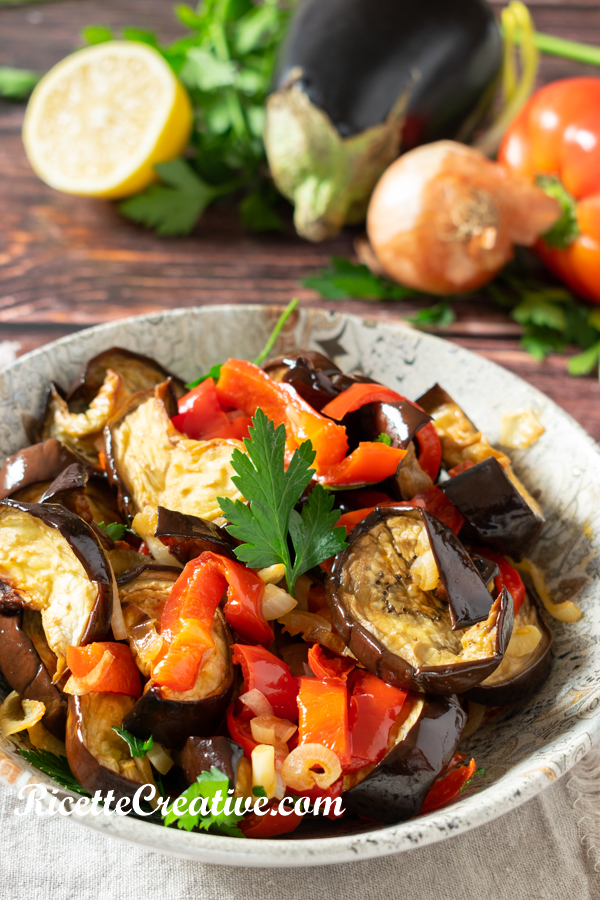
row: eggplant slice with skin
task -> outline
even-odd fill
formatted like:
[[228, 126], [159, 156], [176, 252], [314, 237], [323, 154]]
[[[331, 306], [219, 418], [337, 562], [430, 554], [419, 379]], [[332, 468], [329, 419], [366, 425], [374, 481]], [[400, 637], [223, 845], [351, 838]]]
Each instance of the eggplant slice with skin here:
[[110, 523], [121, 522], [116, 498], [110, 490], [106, 477], [90, 476], [90, 472], [78, 463], [73, 463], [63, 470], [44, 491], [39, 499], [40, 503], [57, 503], [63, 506], [90, 524], [98, 525], [102, 522]]
[[230, 459], [235, 448], [245, 452], [243, 443], [236, 440], [215, 439], [204, 441], [193, 440], [178, 432], [170, 418], [178, 411], [170, 382], [165, 382], [148, 391], [136, 394], [127, 406], [105, 431], [107, 468], [110, 482], [118, 487], [121, 508], [127, 515], [132, 516], [148, 507], [155, 510], [159, 506], [212, 521], [222, 515], [216, 497], [226, 496], [232, 499], [243, 499], [231, 479], [235, 475]]
[[196, 737], [188, 737], [178, 757], [178, 762], [183, 772], [187, 786], [193, 784], [203, 772], [210, 772], [213, 766], [218, 769], [228, 778], [230, 787], [235, 788], [237, 780], [240, 761], [244, 758], [244, 750], [236, 743], [225, 736], [215, 736], [204, 738]]
[[306, 0], [297, 7], [278, 68], [277, 91], [269, 97], [266, 108], [265, 143], [269, 166], [279, 191], [295, 204], [295, 227], [302, 236], [316, 241], [335, 236], [345, 223], [356, 224], [363, 221], [369, 198], [378, 178], [403, 149], [443, 138], [467, 139], [491, 101], [502, 62], [502, 40], [491, 9], [483, 0], [425, 0], [419, 4], [405, 0]]
[[233, 551], [235, 544], [225, 529], [213, 523], [195, 516], [187, 515], [159, 506], [157, 512], [157, 523], [155, 534], [183, 566], [190, 560], [199, 556], [202, 552], [211, 551], [228, 558], [235, 559], [235, 555]]
[[94, 357], [86, 363], [70, 388], [67, 399], [74, 411], [81, 411], [89, 405], [104, 383], [108, 369], [117, 372], [123, 380], [129, 397], [140, 391], [146, 390], [170, 378], [177, 397], [184, 396], [185, 387], [182, 381], [155, 360], [123, 348], [113, 347]]
[[501, 662], [512, 631], [513, 601], [506, 589], [494, 600], [466, 551], [452, 531], [424, 510], [404, 507], [382, 507], [376, 509], [354, 528], [348, 539], [349, 546], [335, 557], [330, 577], [326, 582], [327, 598], [334, 627], [357, 659], [373, 674], [398, 687], [439, 694], [462, 693], [489, 677]]
[[457, 697], [452, 695], [440, 697], [412, 695], [410, 711], [405, 719], [401, 712], [402, 725], [393, 729], [390, 749], [379, 763], [344, 778], [343, 806], [351, 812], [387, 824], [393, 824], [411, 818], [419, 813], [426, 796], [438, 775], [449, 763], [460, 741], [467, 717]]
[[87, 643], [105, 638], [109, 628], [112, 608], [114, 576], [99, 540], [92, 528], [80, 518], [65, 508], [55, 504], [32, 504], [9, 499], [0, 502], [0, 612], [14, 612], [26, 608], [40, 611], [44, 630], [49, 647], [58, 659], [57, 668], [59, 675], [64, 670], [67, 646]]
[[117, 798], [126, 797], [132, 798], [140, 786], [148, 783], [151, 770], [147, 760], [137, 760], [132, 757], [126, 742], [113, 730], [113, 726], [121, 727], [125, 717], [135, 702], [135, 698], [121, 694], [92, 692], [82, 696], [69, 696], [66, 735], [67, 760], [75, 778], [91, 795], [99, 790], [104, 798], [111, 789]]
[[[76, 462], [89, 467], [83, 457], [75, 453], [54, 437], [22, 449], [8, 458], [0, 471], [0, 501], [35, 486], [40, 488], [33, 502], [37, 502], [44, 491], [67, 467]], [[17, 499], [29, 500], [29, 497], [17, 496]]]
[[[549, 675], [552, 659], [553, 633], [547, 622], [541, 603], [532, 589], [528, 588], [524, 602], [515, 617], [512, 636], [500, 666], [486, 679], [464, 695], [467, 700], [487, 706], [502, 706], [526, 700], [540, 687]], [[531, 632], [532, 628], [537, 630], [539, 637], [537, 644], [529, 651], [518, 639], [526, 631]]]

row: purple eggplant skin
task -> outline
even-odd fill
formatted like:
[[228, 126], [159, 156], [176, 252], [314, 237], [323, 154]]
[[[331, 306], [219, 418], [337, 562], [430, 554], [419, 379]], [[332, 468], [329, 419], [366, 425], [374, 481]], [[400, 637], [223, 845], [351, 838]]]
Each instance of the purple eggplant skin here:
[[9, 685], [26, 699], [41, 701], [47, 706], [42, 723], [58, 738], [64, 741], [67, 710], [66, 698], [56, 685], [52, 684], [52, 677], [45, 667], [30, 638], [23, 628], [23, 612], [0, 613], [0, 669]]
[[350, 387], [358, 378], [344, 374], [332, 360], [317, 351], [301, 350], [294, 353], [268, 360], [262, 367], [273, 380], [289, 384], [319, 413], [323, 407], [340, 393]]
[[193, 688], [187, 693], [192, 696], [190, 700], [170, 699], [164, 696], [164, 689], [160, 685], [152, 684], [147, 688], [124, 720], [124, 727], [138, 738], [145, 740], [151, 736], [166, 747], [173, 749], [181, 748], [189, 736], [208, 737], [216, 733], [232, 697], [234, 686], [234, 669], [230, 652], [231, 634], [219, 609], [216, 614], [221, 626], [227, 658], [226, 675], [220, 685], [208, 696], [193, 699]]
[[182, 381], [155, 360], [126, 349], [118, 347], [112, 347], [89, 360], [82, 369], [74, 381], [66, 397], [70, 407], [77, 407], [77, 412], [87, 408], [102, 386], [108, 369], [112, 369], [122, 375], [132, 393], [147, 389], [170, 378], [177, 396], [184, 396], [185, 387]]
[[50, 438], [44, 441], [22, 449], [12, 456], [8, 457], [0, 473], [0, 501], [34, 484], [42, 482], [52, 482], [66, 468], [74, 463], [79, 463], [89, 469], [91, 465], [55, 438]]
[[470, 121], [487, 95], [489, 101], [502, 64], [502, 40], [491, 8], [480, 0], [426, 0], [418, 4], [402, 0], [306, 0], [297, 8], [278, 68], [277, 86], [282, 89], [298, 71], [300, 87], [315, 106], [327, 113], [338, 133], [343, 138], [358, 134], [383, 122], [404, 92], [409, 91], [407, 118], [402, 137], [403, 149], [443, 138], [453, 138]]
[[236, 558], [232, 548], [236, 545], [225, 529], [198, 517], [167, 509], [159, 506], [157, 512], [157, 523], [155, 534], [168, 548], [175, 558], [185, 565], [190, 560], [199, 556], [202, 552], [211, 551], [225, 557], [232, 559]]
[[425, 666], [416, 668], [391, 650], [362, 624], [352, 617], [344, 602], [345, 568], [355, 543], [372, 528], [388, 517], [416, 514], [425, 522], [442, 584], [460, 600], [461, 577], [474, 586], [473, 571], [486, 591], [491, 605], [492, 598], [472, 563], [464, 564], [465, 549], [454, 555], [452, 547], [463, 547], [451, 531], [453, 541], [447, 540], [444, 525], [423, 510], [404, 507], [384, 507], [376, 509], [353, 529], [348, 539], [349, 546], [335, 557], [331, 572], [326, 584], [327, 601], [335, 630], [363, 666], [382, 680], [397, 687], [435, 694], [463, 693], [488, 677], [500, 664], [512, 633], [514, 609], [512, 596], [504, 589], [494, 602], [498, 611], [496, 644], [493, 654], [484, 658], [436, 666]]
[[536, 648], [534, 659], [524, 668], [512, 677], [494, 684], [488, 684], [484, 682], [466, 692], [463, 696], [465, 700], [488, 706], [503, 706], [523, 701], [530, 698], [546, 680], [550, 672], [552, 664], [552, 652], [554, 636], [543, 610], [542, 604], [532, 588], [528, 587], [527, 597], [525, 603], [530, 602], [536, 613], [536, 624], [542, 635], [539, 648]]
[[[112, 725], [119, 727], [125, 714], [134, 702], [134, 698], [125, 695], [93, 693], [82, 696], [69, 696], [66, 735], [66, 749], [68, 763], [77, 781], [91, 794], [99, 790], [104, 798], [111, 789], [117, 798], [126, 797], [132, 798], [145, 780], [131, 767], [132, 774], [136, 774], [136, 780], [128, 778], [105, 765], [101, 761], [101, 751], [106, 752], [107, 742], [114, 742], [121, 752], [120, 739], [112, 729]], [[107, 706], [111, 710], [110, 720], [104, 721], [102, 706]], [[95, 737], [100, 741], [105, 737], [102, 748], [95, 748], [93, 741]], [[123, 748], [127, 747], [123, 741]]]
[[527, 503], [507, 476], [503, 468], [495, 458], [491, 457], [439, 485], [441, 490], [466, 519], [466, 528], [463, 533], [465, 540], [486, 544], [504, 554], [519, 560], [525, 555], [540, 535], [544, 522]]
[[342, 794], [343, 806], [350, 812], [390, 825], [411, 818], [419, 813], [425, 798], [435, 780], [450, 761], [460, 741], [467, 717], [457, 697], [452, 695], [444, 697], [426, 696], [421, 714], [404, 739], [395, 745], [365, 778]]
[[244, 755], [243, 749], [235, 742], [225, 736], [214, 736], [206, 738], [194, 736], [187, 739], [178, 757], [178, 763], [182, 770], [187, 786], [193, 784], [203, 772], [210, 772], [212, 766], [218, 769], [228, 778], [230, 787], [235, 788], [239, 764]]
[[[47, 526], [56, 529], [66, 541], [80, 562], [89, 579], [98, 585], [98, 596], [81, 640], [81, 645], [105, 639], [109, 629], [112, 609], [113, 574], [99, 540], [91, 526], [76, 515], [58, 504], [35, 504], [7, 499], [0, 502], [0, 507], [9, 506], [40, 519]], [[21, 608], [23, 604], [18, 593], [5, 582], [0, 582], [0, 611], [9, 611]]]

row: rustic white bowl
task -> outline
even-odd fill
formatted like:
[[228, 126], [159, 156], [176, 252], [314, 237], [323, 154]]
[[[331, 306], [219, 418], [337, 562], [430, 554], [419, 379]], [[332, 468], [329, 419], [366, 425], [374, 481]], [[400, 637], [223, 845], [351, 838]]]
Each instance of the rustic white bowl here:
[[[347, 372], [357, 368], [413, 399], [438, 380], [494, 442], [498, 442], [501, 412], [532, 407], [547, 431], [529, 451], [514, 454], [517, 472], [531, 490], [538, 490], [548, 521], [532, 555], [544, 570], [555, 601], [573, 597], [585, 612], [577, 624], [552, 623], [556, 639], [552, 672], [542, 691], [532, 700], [505, 713], [470, 740], [469, 749], [486, 770], [488, 779], [467, 790], [458, 802], [438, 812], [393, 826], [329, 838], [246, 840], [185, 832], [118, 816], [76, 819], [86, 826], [160, 852], [211, 863], [264, 867], [330, 864], [388, 854], [435, 842], [493, 819], [527, 801], [574, 765], [600, 737], [600, 602], [599, 591], [600, 455], [593, 441], [578, 424], [540, 392], [503, 369], [451, 343], [396, 325], [331, 312], [300, 310], [280, 337], [274, 352], [308, 347], [327, 353]], [[39, 414], [43, 393], [50, 379], [67, 386], [86, 359], [115, 344], [153, 357], [187, 380], [231, 356], [252, 358], [259, 353], [279, 314], [279, 309], [257, 306], [214, 306], [177, 310], [116, 322], [83, 331], [26, 355], [0, 374], [1, 460], [27, 443], [22, 417]], [[0, 751], [0, 776], [18, 789], [30, 781], [53, 782], [27, 765], [8, 740]]]

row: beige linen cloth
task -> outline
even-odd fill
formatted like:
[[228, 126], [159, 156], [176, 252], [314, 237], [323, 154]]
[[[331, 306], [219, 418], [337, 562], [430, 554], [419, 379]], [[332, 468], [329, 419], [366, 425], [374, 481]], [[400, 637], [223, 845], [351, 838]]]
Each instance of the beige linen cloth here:
[[430, 846], [365, 862], [297, 869], [247, 869], [200, 864], [159, 855], [95, 833], [67, 819], [15, 818], [13, 809], [23, 804], [9, 788], [0, 784], [0, 900], [222, 900], [405, 900], [600, 900], [600, 873], [594, 868], [600, 861], [600, 747], [596, 747], [568, 774], [537, 797], [487, 825]]

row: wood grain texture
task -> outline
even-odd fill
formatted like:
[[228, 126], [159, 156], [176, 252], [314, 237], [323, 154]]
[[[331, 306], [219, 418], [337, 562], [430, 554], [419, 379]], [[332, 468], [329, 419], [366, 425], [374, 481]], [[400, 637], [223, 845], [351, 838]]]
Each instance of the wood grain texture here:
[[[286, 303], [295, 295], [307, 306], [324, 306], [390, 320], [413, 313], [418, 303], [375, 303], [360, 301], [325, 302], [300, 285], [300, 280], [325, 265], [332, 254], [351, 255], [354, 231], [348, 230], [336, 240], [315, 246], [302, 241], [294, 234], [289, 207], [281, 201], [286, 227], [284, 234], [258, 237], [242, 230], [233, 207], [226, 202], [210, 209], [189, 238], [161, 239], [121, 218], [113, 204], [59, 194], [41, 183], [33, 174], [23, 153], [20, 135], [24, 106], [0, 102], [0, 340], [18, 341], [21, 354], [79, 329], [97, 323], [171, 307], [227, 303]], [[46, 69], [80, 44], [79, 31], [87, 24], [133, 25], [157, 30], [165, 40], [175, 40], [183, 31], [173, 17], [171, 0], [66, 0], [56, 3], [0, 8], [0, 64]], [[446, 333], [450, 339], [505, 366], [541, 389], [578, 419], [596, 439], [600, 439], [600, 385], [596, 378], [572, 379], [566, 373], [566, 357], [554, 356], [538, 365], [518, 347], [519, 327], [493, 305], [473, 301], [457, 304], [457, 320]], [[600, 45], [600, 3], [587, 0], [572, 3], [530, 1], [538, 30]], [[546, 56], [540, 70], [540, 83], [574, 74], [599, 74], [597, 69]]]

